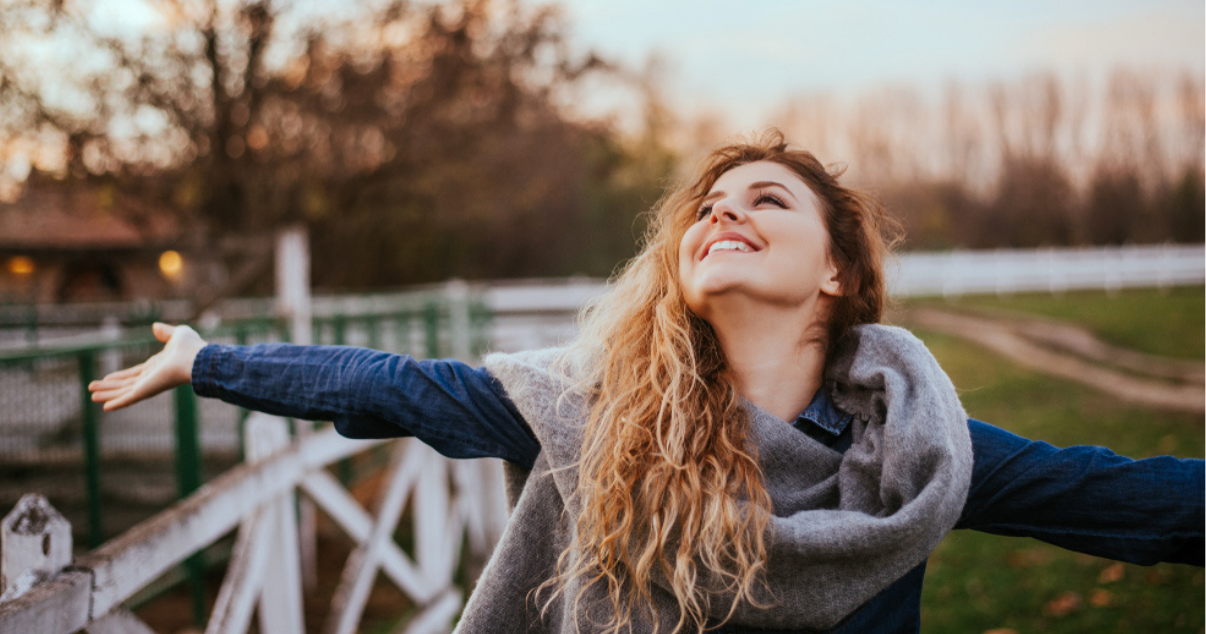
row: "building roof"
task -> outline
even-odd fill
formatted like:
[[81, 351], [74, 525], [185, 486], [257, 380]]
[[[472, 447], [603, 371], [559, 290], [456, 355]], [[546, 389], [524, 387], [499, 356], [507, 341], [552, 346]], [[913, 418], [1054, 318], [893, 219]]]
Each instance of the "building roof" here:
[[178, 235], [178, 224], [171, 210], [154, 206], [121, 194], [111, 186], [49, 181], [36, 184], [31, 183], [22, 197], [11, 203], [0, 203], [0, 250], [12, 251], [67, 250], [75, 251], [152, 248], [173, 242]]

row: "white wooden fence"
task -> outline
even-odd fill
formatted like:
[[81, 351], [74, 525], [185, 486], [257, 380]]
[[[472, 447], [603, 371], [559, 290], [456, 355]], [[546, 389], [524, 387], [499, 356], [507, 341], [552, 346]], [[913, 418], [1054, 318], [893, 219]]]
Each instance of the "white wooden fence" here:
[[[0, 526], [0, 633], [67, 634], [82, 630], [95, 634], [115, 632], [143, 633], [151, 630], [120, 605], [167, 571], [237, 528], [234, 550], [205, 633], [246, 633], [255, 612], [263, 634], [294, 634], [304, 631], [295, 496], [302, 493], [357, 544], [346, 561], [324, 630], [328, 634], [349, 634], [355, 631], [379, 571], [420, 607], [397, 631], [412, 634], [446, 632], [462, 604], [463, 592], [452, 584], [464, 541], [476, 555], [486, 557], [501, 533], [505, 518], [500, 465], [497, 461], [448, 461], [417, 440], [391, 440], [392, 460], [372, 514], [360, 505], [323, 467], [385, 441], [353, 441], [339, 437], [332, 427], [290, 443], [285, 421], [258, 413], [248, 420], [248, 462], [214, 479], [191, 497], [71, 562], [71, 527], [39, 496], [27, 494]], [[392, 539], [408, 498], [413, 500], [414, 553], [406, 553]]]
[[[956, 251], [937, 253], [903, 253], [889, 264], [888, 281], [890, 294], [897, 297], [946, 296], [1032, 292], [1062, 293], [1066, 291], [1095, 289], [1113, 292], [1123, 288], [1143, 287], [1164, 288], [1187, 285], [1202, 285], [1206, 280], [1206, 244], [1016, 250]], [[512, 351], [555, 345], [573, 336], [575, 326], [572, 316], [591, 298], [606, 290], [603, 281], [590, 278], [531, 280], [492, 284], [481, 291], [492, 316], [490, 339], [493, 350]]]
[[[83, 629], [93, 634], [150, 631], [120, 605], [173, 567], [237, 528], [236, 543], [206, 633], [245, 633], [255, 612], [263, 634], [302, 632], [302, 596], [295, 497], [300, 492], [357, 543], [345, 564], [324, 633], [354, 633], [379, 570], [420, 608], [399, 630], [411, 634], [446, 631], [462, 603], [462, 591], [452, 584], [463, 540], [482, 558], [490, 551], [505, 523], [500, 464], [496, 461], [447, 461], [416, 440], [392, 441], [393, 458], [374, 513], [365, 510], [323, 467], [384, 441], [350, 441], [329, 429], [290, 443], [283, 420], [257, 414], [248, 421], [248, 462], [214, 479], [193, 496], [71, 562], [71, 528], [40, 496], [26, 496], [0, 527], [0, 633], [68, 634]], [[896, 296], [996, 293], [1200, 285], [1206, 278], [1206, 248], [1202, 245], [909, 254], [902, 255], [889, 287]], [[494, 313], [493, 348], [506, 350], [547, 345], [572, 334], [572, 314], [604, 287], [598, 280], [584, 280], [498, 285], [485, 289], [486, 304]], [[391, 539], [408, 498], [413, 498], [415, 551], [407, 554]]]
[[908, 253], [900, 256], [897, 271], [889, 279], [890, 293], [899, 297], [938, 295], [948, 296], [993, 293], [1045, 292], [1060, 293], [1065, 291], [1099, 289], [1111, 292], [1126, 288], [1144, 287], [1163, 288], [1187, 285], [1201, 285], [1206, 279], [1206, 245], [1169, 245], [1164, 245], [1023, 250], [955, 251], [944, 253]]

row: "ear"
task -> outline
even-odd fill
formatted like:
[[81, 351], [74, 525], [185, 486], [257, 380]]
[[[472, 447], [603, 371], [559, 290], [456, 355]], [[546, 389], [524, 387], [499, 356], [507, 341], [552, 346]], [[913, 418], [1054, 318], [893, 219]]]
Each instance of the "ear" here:
[[841, 272], [830, 258], [827, 263], [825, 277], [822, 282], [819, 289], [822, 294], [834, 297], [844, 296], [846, 294], [841, 281]]

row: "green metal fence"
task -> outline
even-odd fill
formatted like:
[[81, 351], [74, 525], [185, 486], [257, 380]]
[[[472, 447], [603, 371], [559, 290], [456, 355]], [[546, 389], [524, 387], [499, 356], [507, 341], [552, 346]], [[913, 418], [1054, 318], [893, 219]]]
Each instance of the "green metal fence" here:
[[[141, 362], [163, 346], [149, 334], [149, 328], [143, 327], [102, 343], [0, 352], [0, 516], [25, 492], [42, 492], [81, 532], [81, 542], [92, 547], [197, 489], [205, 481], [242, 458], [242, 425], [247, 413], [211, 399], [197, 399], [187, 386], [117, 412], [104, 412], [90, 400], [86, 385], [103, 374]], [[421, 357], [477, 357], [484, 348], [489, 315], [482, 302], [470, 295], [437, 291], [392, 297], [387, 301], [348, 301], [348, 310], [315, 316], [312, 325], [314, 344], [363, 346]], [[289, 340], [283, 322], [270, 318], [236, 320], [201, 333], [209, 342], [246, 344]]]

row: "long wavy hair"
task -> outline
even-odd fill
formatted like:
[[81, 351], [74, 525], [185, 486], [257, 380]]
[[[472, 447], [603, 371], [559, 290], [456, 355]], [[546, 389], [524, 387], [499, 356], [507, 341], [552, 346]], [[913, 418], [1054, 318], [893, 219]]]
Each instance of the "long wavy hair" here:
[[[736, 166], [759, 161], [779, 163], [796, 173], [820, 199], [823, 220], [829, 234], [829, 255], [838, 268], [843, 294], [833, 302], [825, 335], [827, 350], [853, 325], [880, 321], [886, 298], [882, 266], [889, 247], [889, 224], [877, 199], [846, 187], [809, 152], [790, 148], [776, 129], [756, 139], [714, 150], [694, 177], [670, 191], [655, 205], [641, 251], [614, 278], [609, 292], [582, 312], [580, 336], [570, 346], [566, 359], [576, 359], [577, 387], [591, 402], [578, 469], [580, 512], [572, 545], [561, 555], [557, 575], [545, 585], [564, 589], [569, 580], [578, 579], [581, 590], [574, 600], [575, 612], [588, 588], [604, 589], [611, 608], [605, 632], [627, 630], [637, 610], [658, 621], [652, 593], [655, 582], [673, 593], [680, 610], [674, 632], [703, 630], [710, 620], [727, 621], [740, 602], [763, 607], [760, 574], [766, 563], [765, 531], [771, 514], [771, 500], [765, 488], [755, 449], [746, 442], [749, 424], [713, 329], [687, 307], [679, 284], [679, 246], [703, 199], [720, 176]], [[728, 609], [718, 615], [716, 597], [727, 597]]]

